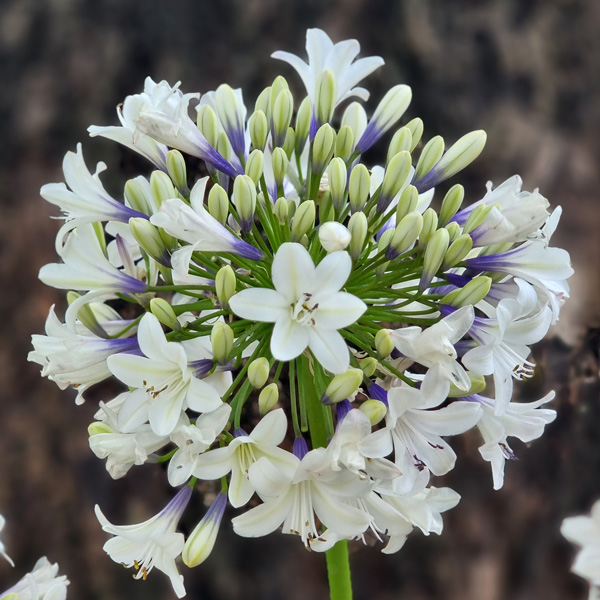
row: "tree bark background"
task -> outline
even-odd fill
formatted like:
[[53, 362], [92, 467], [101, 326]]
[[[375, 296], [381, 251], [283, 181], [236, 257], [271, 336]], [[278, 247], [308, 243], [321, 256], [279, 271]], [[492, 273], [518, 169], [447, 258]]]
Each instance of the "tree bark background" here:
[[[522, 400], [534, 400], [554, 387], [559, 417], [530, 448], [514, 443], [520, 461], [508, 464], [505, 488], [494, 493], [488, 465], [479, 458], [477, 435], [453, 440], [459, 457], [457, 468], [442, 481], [464, 496], [458, 507], [446, 514], [444, 535], [426, 538], [416, 531], [397, 555], [384, 556], [378, 550], [353, 543], [351, 556], [356, 599], [467, 600], [584, 600], [586, 584], [568, 573], [575, 550], [559, 536], [561, 518], [586, 511], [600, 494], [600, 392], [598, 356], [600, 337], [600, 237], [599, 173], [600, 156], [600, 3], [590, 0], [303, 0], [196, 0], [3, 0], [0, 4], [0, 202], [1, 341], [0, 346], [0, 511], [9, 519], [4, 537], [17, 570], [0, 563], [0, 590], [8, 587], [44, 553], [72, 580], [69, 597], [90, 600], [130, 598], [172, 599], [168, 579], [155, 571], [146, 583], [134, 581], [101, 551], [105, 538], [92, 512], [96, 501], [114, 523], [139, 522], [154, 514], [169, 498], [165, 474], [153, 464], [133, 469], [125, 480], [113, 481], [88, 448], [86, 430], [101, 399], [111, 396], [106, 386], [81, 407], [75, 407], [72, 394], [39, 377], [39, 367], [26, 362], [31, 333], [41, 332], [50, 303], [64, 309], [62, 295], [36, 281], [39, 267], [56, 259], [53, 244], [58, 225], [47, 217], [58, 214], [38, 197], [41, 184], [62, 180], [61, 158], [81, 140], [88, 166], [101, 159], [109, 165], [102, 181], [117, 196], [138, 165], [128, 152], [105, 140], [87, 138], [86, 127], [116, 123], [115, 106], [128, 94], [140, 92], [145, 76], [182, 82], [184, 91], [209, 91], [223, 82], [243, 88], [247, 106], [281, 72], [301, 97], [299, 81], [290, 67], [268, 57], [279, 48], [303, 55], [306, 27], [321, 26], [335, 40], [358, 38], [364, 55], [381, 55], [387, 64], [367, 80], [372, 109], [388, 88], [403, 81], [413, 87], [414, 100], [406, 116], [424, 118], [426, 139], [440, 133], [450, 144], [468, 130], [483, 128], [489, 133], [484, 155], [456, 179], [466, 186], [468, 202], [481, 198], [488, 178], [497, 185], [516, 172], [523, 177], [525, 190], [537, 187], [555, 205], [561, 204], [565, 210], [555, 240], [570, 251], [576, 273], [570, 281], [573, 293], [551, 338], [533, 349], [538, 373], [521, 391]], [[327, 598], [324, 556], [306, 553], [296, 539], [275, 534], [257, 541], [234, 537], [226, 518], [213, 555], [194, 571], [183, 567], [189, 598], [274, 599]], [[197, 494], [183, 524], [190, 530], [204, 511]]]

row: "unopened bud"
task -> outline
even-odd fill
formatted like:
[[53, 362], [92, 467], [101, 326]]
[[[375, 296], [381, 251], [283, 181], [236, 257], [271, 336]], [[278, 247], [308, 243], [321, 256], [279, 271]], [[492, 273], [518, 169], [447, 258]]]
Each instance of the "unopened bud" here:
[[225, 265], [219, 269], [215, 277], [215, 289], [220, 305], [225, 308], [228, 307], [230, 298], [235, 294], [237, 284], [235, 272], [230, 265]]
[[223, 225], [226, 224], [229, 211], [229, 199], [227, 193], [224, 188], [217, 184], [211, 188], [211, 189], [208, 195], [208, 210], [212, 217], [213, 217]]
[[269, 361], [264, 357], [259, 357], [249, 364], [247, 373], [249, 381], [254, 388], [262, 388], [268, 380], [270, 369]]
[[383, 232], [379, 239], [378, 244], [378, 252], [381, 252], [387, 249], [389, 245], [394, 234], [394, 229], [390, 228]]
[[409, 185], [402, 191], [396, 209], [396, 222], [400, 222], [406, 215], [415, 211], [418, 203], [418, 193], [415, 187], [411, 185]]
[[337, 211], [342, 206], [346, 189], [347, 173], [347, 169], [344, 160], [338, 157], [331, 160], [327, 169], [327, 173], [329, 188], [333, 205]]
[[351, 397], [357, 391], [361, 384], [363, 379], [363, 370], [351, 367], [345, 373], [334, 376], [325, 391], [321, 399], [321, 403], [328, 405], [335, 404]]
[[255, 112], [262, 111], [266, 116], [268, 121], [271, 113], [270, 104], [272, 92], [271, 85], [262, 90], [256, 100], [255, 105]]
[[456, 265], [468, 255], [473, 246], [473, 242], [471, 238], [468, 234], [463, 234], [450, 244], [442, 265], [442, 269], [445, 270]]
[[397, 153], [404, 151], [411, 152], [412, 142], [412, 135], [410, 131], [407, 127], [401, 127], [394, 135], [388, 148], [387, 159], [388, 163]]
[[423, 224], [423, 216], [418, 212], [412, 212], [405, 216], [398, 224], [395, 229], [386, 252], [386, 258], [393, 260], [413, 246], [417, 239], [421, 231]]
[[470, 380], [470, 385], [468, 390], [462, 390], [450, 382], [450, 389], [448, 395], [450, 397], [463, 397], [481, 393], [485, 390], [486, 386], [485, 376], [481, 375], [477, 375], [469, 371], [465, 372]]
[[474, 278], [461, 288], [453, 291], [447, 294], [440, 300], [440, 304], [444, 304], [459, 308], [470, 305], [475, 305], [486, 297], [490, 290], [492, 282], [492, 278], [485, 276], [479, 276]]
[[461, 184], [456, 184], [450, 188], [446, 194], [443, 200], [440, 211], [439, 220], [440, 226], [445, 226], [454, 216], [460, 208], [464, 199], [464, 188]]
[[254, 148], [262, 151], [264, 149], [269, 131], [268, 122], [266, 115], [262, 110], [257, 110], [251, 115], [249, 122], [249, 130], [251, 142]]
[[[79, 309], [77, 313], [77, 319], [89, 330], [99, 337], [107, 337], [107, 333], [99, 323], [92, 309], [89, 304], [83, 304]], [[67, 300], [69, 305], [82, 296], [74, 291], [67, 291]]]
[[329, 68], [322, 71], [317, 80], [315, 90], [315, 116], [319, 124], [329, 122], [332, 118], [337, 98], [337, 82], [334, 74]]
[[358, 260], [362, 252], [368, 232], [368, 223], [366, 215], [361, 212], [356, 212], [349, 218], [348, 227], [351, 237], [349, 248], [350, 255], [354, 261]]
[[366, 112], [362, 105], [357, 102], [352, 102], [346, 109], [342, 117], [341, 124], [342, 128], [347, 125], [353, 131], [354, 140], [359, 140], [367, 127], [368, 121]]
[[368, 399], [359, 406], [359, 410], [360, 410], [368, 417], [370, 422], [372, 426], [374, 426], [381, 422], [385, 417], [387, 413], [387, 409], [386, 405], [382, 402], [378, 400], [372, 399]]
[[178, 198], [178, 195], [169, 176], [165, 173], [161, 171], [155, 171], [151, 173], [150, 182], [150, 188], [154, 201], [156, 207], [159, 208], [164, 200]]
[[462, 229], [458, 223], [453, 221], [449, 223], [444, 227], [449, 233], [449, 237], [450, 243], [454, 242], [462, 233]]
[[428, 243], [423, 258], [423, 270], [419, 284], [419, 288], [422, 292], [428, 287], [442, 264], [448, 248], [449, 240], [449, 234], [447, 230], [442, 228], [435, 231]]
[[250, 154], [246, 162], [245, 169], [246, 174], [251, 178], [256, 185], [259, 181], [263, 174], [264, 164], [264, 156], [262, 151], [258, 149], [254, 149]]
[[314, 226], [316, 211], [315, 202], [312, 200], [308, 200], [301, 203], [296, 210], [296, 212], [293, 219], [291, 231], [291, 242], [299, 242], [303, 236]]
[[240, 175], [235, 178], [233, 188], [233, 202], [236, 208], [238, 214], [240, 226], [244, 232], [248, 232], [252, 230], [254, 215], [256, 204], [256, 189], [254, 181], [249, 177], [245, 175]]
[[175, 331], [178, 331], [181, 327], [176, 315], [171, 305], [165, 300], [161, 298], [153, 298], [150, 302], [150, 309], [152, 313], [162, 324]]
[[334, 153], [335, 157], [341, 158], [344, 162], [348, 161], [352, 153], [354, 146], [354, 135], [352, 129], [346, 125], [341, 127], [337, 135]]
[[221, 364], [225, 364], [227, 361], [233, 346], [234, 338], [234, 333], [230, 326], [222, 321], [217, 321], [213, 326], [211, 331], [210, 338], [214, 359]]
[[323, 248], [328, 252], [333, 252], [343, 250], [348, 246], [351, 240], [351, 232], [343, 225], [336, 221], [329, 221], [320, 225], [318, 233], [320, 242]]
[[298, 156], [301, 156], [308, 137], [312, 111], [311, 103], [309, 97], [305, 97], [299, 107], [296, 118], [295, 137], [295, 151]]
[[406, 128], [411, 132], [412, 141], [410, 150], [411, 154], [419, 143], [422, 137], [424, 129], [423, 121], [419, 118], [415, 118], [406, 124]]
[[198, 107], [197, 112], [197, 126], [200, 131], [209, 144], [215, 148], [218, 142], [218, 138], [220, 131], [217, 115], [211, 106], [204, 104]]
[[[429, 243], [429, 241], [437, 229], [438, 223], [438, 218], [437, 214], [434, 209], [430, 208], [424, 212], [423, 217], [423, 225], [419, 240], [420, 245], [424, 247]], [[449, 233], [448, 236], [449, 239]]]
[[275, 203], [273, 211], [278, 220], [280, 224], [284, 224], [288, 215], [288, 203], [286, 199], [281, 196]]
[[284, 142], [282, 147], [289, 161], [295, 148], [295, 140], [296, 138], [294, 129], [292, 127], [288, 127]]
[[290, 124], [293, 112], [293, 98], [289, 89], [282, 89], [277, 95], [273, 104], [272, 113], [272, 125], [273, 143], [275, 147], [283, 145], [288, 128]]
[[124, 190], [124, 195], [127, 202], [133, 209], [144, 214], [150, 214], [153, 212], [152, 208], [153, 202], [150, 196], [148, 182], [141, 176], [129, 180], [125, 183]]
[[185, 193], [187, 192], [187, 170], [185, 160], [182, 153], [175, 149], [167, 151], [166, 158], [166, 164], [168, 173], [173, 182], [180, 192]]
[[348, 192], [351, 211], [355, 213], [363, 209], [367, 201], [370, 190], [371, 178], [369, 172], [364, 164], [360, 163], [353, 168], [350, 175]]
[[281, 189], [287, 170], [289, 161], [287, 156], [285, 152], [282, 148], [274, 148], [272, 156], [272, 165], [274, 177], [277, 187]]
[[372, 377], [377, 369], [379, 364], [376, 358], [370, 356], [365, 358], [358, 361], [359, 365], [365, 376], [368, 378]]
[[151, 224], [147, 219], [141, 218], [131, 218], [129, 221], [130, 230], [134, 238], [141, 248], [152, 258], [165, 267], [171, 267], [170, 254], [163, 238], [158, 228]]
[[469, 233], [482, 224], [490, 212], [494, 207], [493, 205], [480, 204], [472, 210], [463, 226], [463, 233]]
[[313, 152], [312, 169], [313, 173], [322, 173], [332, 157], [335, 146], [335, 132], [331, 126], [327, 123], [324, 123], [318, 130], [315, 136], [313, 147]]
[[405, 184], [411, 169], [411, 157], [410, 153], [406, 151], [402, 151], [394, 156], [390, 161], [385, 171], [383, 180], [381, 193], [378, 200], [377, 207], [378, 212], [384, 213], [393, 199]]
[[297, 208], [296, 200], [290, 199], [288, 201], [287, 199], [288, 209], [288, 218], [291, 220], [294, 216], [296, 212]]
[[[440, 159], [444, 151], [444, 139], [440, 136], [435, 136], [425, 145], [420, 155], [415, 171], [414, 180], [418, 182], [423, 179], [428, 172], [433, 168]], [[416, 186], [418, 190], [422, 191], [418, 184]]]
[[392, 339], [390, 330], [386, 329], [380, 329], [375, 336], [375, 347], [379, 355], [383, 359], [387, 358], [391, 354], [395, 347]]
[[259, 395], [258, 403], [260, 416], [263, 416], [273, 409], [277, 403], [279, 399], [279, 392], [278, 387], [276, 383], [272, 383], [263, 388]]

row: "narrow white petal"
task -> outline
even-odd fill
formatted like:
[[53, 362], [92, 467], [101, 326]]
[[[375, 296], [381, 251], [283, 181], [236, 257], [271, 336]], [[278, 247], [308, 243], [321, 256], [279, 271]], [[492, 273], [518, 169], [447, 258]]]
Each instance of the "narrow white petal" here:
[[275, 322], [289, 314], [290, 310], [290, 304], [284, 295], [278, 291], [265, 288], [249, 288], [239, 292], [232, 297], [229, 302], [232, 311], [238, 316], [245, 319], [262, 322]]
[[310, 335], [308, 344], [315, 357], [324, 368], [334, 374], [341, 374], [347, 372], [349, 365], [349, 351], [346, 343], [343, 337], [337, 331], [320, 329], [315, 326], [309, 329]]
[[278, 446], [282, 442], [286, 435], [288, 422], [284, 411], [280, 408], [265, 415], [250, 434], [250, 438], [258, 444], [266, 444], [274, 446]]
[[319, 282], [314, 291], [320, 295], [339, 291], [346, 282], [350, 274], [352, 267], [352, 261], [349, 254], [345, 251], [339, 251], [331, 253], [324, 258], [315, 269], [315, 280]]
[[277, 360], [286, 361], [294, 359], [302, 353], [306, 348], [309, 342], [309, 328], [299, 324], [287, 315], [275, 323], [271, 339], [271, 351], [273, 355]]
[[258, 537], [266, 535], [272, 532], [280, 526], [292, 508], [293, 496], [290, 492], [276, 499], [258, 506], [239, 516], [232, 519], [232, 523], [235, 533], [243, 537]]
[[358, 320], [367, 309], [366, 304], [354, 295], [344, 292], [337, 292], [327, 296], [322, 300], [318, 298], [318, 308], [315, 312], [314, 318], [316, 327], [331, 330], [337, 330], [349, 326]]
[[309, 253], [301, 244], [288, 242], [281, 245], [274, 258], [272, 268], [272, 280], [276, 290], [284, 296], [288, 303], [296, 303], [304, 293], [313, 291], [315, 283], [315, 269], [313, 261]]

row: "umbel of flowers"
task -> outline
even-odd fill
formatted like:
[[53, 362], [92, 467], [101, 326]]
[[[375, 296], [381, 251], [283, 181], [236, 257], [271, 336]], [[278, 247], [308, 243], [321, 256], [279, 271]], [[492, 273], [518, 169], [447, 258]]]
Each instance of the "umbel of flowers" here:
[[[482, 193], [443, 183], [480, 155], [486, 133], [473, 130], [448, 147], [440, 136], [426, 137], [420, 118], [404, 118], [412, 97], [408, 85], [392, 86], [370, 115], [363, 106], [370, 94], [359, 83], [384, 63], [378, 56], [356, 59], [360, 45], [353, 39], [334, 44], [322, 30], [307, 31], [308, 62], [285, 51], [272, 54], [298, 72], [308, 95], [296, 99], [281, 75], [247, 109], [241, 91], [224, 84], [202, 96], [147, 78], [143, 92], [126, 98], [117, 110], [120, 126], [89, 127], [90, 135], [112, 139], [149, 159], [146, 172], [125, 182], [122, 198], [113, 198], [98, 177], [106, 167], [101, 162], [92, 175], [79, 146], [63, 160], [65, 183], [45, 184], [40, 194], [62, 211], [65, 221], [55, 241], [60, 261], [40, 269], [42, 282], [66, 291], [69, 303], [64, 324], [51, 308], [44, 335], [34, 335], [30, 357], [60, 388], [75, 387], [79, 404], [90, 387], [112, 376], [123, 383], [123, 393], [103, 401], [89, 430], [90, 447], [116, 479], [146, 461], [165, 464], [169, 484], [179, 490], [162, 512], [140, 525], [114, 526], [97, 507], [98, 519], [112, 537], [104, 547], [115, 561], [135, 568], [144, 580], [154, 566], [168, 575], [179, 598], [186, 593], [175, 561], [195, 567], [209, 556], [226, 511], [237, 535], [256, 538], [278, 530], [298, 536], [307, 549], [328, 552], [333, 598], [349, 597], [346, 541], [375, 536], [386, 554], [398, 551], [415, 527], [426, 534], [442, 532], [442, 513], [458, 504], [459, 494], [431, 479], [452, 470], [457, 458], [446, 438], [477, 427], [481, 436], [480, 454], [491, 464], [494, 488], [502, 487], [505, 461], [515, 458], [508, 438], [529, 442], [539, 437], [556, 412], [546, 407], [553, 392], [533, 403], [513, 403], [513, 382], [533, 374], [529, 346], [544, 337], [568, 294], [567, 278], [572, 274], [568, 252], [550, 245], [560, 215], [538, 191], [523, 191], [518, 175]], [[186, 540], [176, 527], [198, 480], [214, 481], [216, 499]], [[363, 154], [384, 136], [389, 142], [385, 165], [363, 163]]]

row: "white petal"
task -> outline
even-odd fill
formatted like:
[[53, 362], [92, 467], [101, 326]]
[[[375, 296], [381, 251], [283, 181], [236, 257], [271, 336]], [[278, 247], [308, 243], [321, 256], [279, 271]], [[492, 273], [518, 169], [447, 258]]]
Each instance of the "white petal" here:
[[350, 274], [352, 267], [352, 261], [349, 254], [343, 250], [336, 252], [332, 252], [323, 259], [316, 268], [314, 273], [315, 279], [318, 283], [315, 289], [315, 294], [327, 294], [331, 292], [338, 292], [346, 282]]
[[287, 418], [282, 408], [267, 413], [256, 426], [249, 437], [258, 444], [266, 444], [274, 446], [278, 446], [284, 440], [287, 430]]
[[228, 446], [211, 450], [201, 455], [196, 462], [196, 467], [193, 472], [194, 476], [200, 479], [211, 480], [218, 479], [231, 471], [233, 463], [236, 459], [235, 454], [236, 444], [232, 442]]
[[349, 326], [358, 320], [367, 309], [366, 304], [354, 295], [344, 292], [338, 292], [329, 295], [322, 299], [317, 298], [318, 306], [314, 318], [316, 327], [331, 330], [337, 330]]
[[280, 526], [290, 511], [293, 500], [293, 495], [289, 493], [283, 495], [279, 498], [260, 505], [241, 515], [232, 519], [232, 523], [235, 533], [244, 537], [258, 537], [266, 535], [272, 532]]
[[310, 337], [307, 344], [322, 367], [334, 374], [341, 374], [347, 372], [349, 365], [349, 351], [345, 341], [339, 332], [320, 329], [316, 327], [309, 328]]
[[271, 339], [270, 347], [274, 358], [281, 361], [287, 361], [295, 358], [301, 354], [306, 348], [309, 342], [309, 327], [302, 326], [287, 315], [275, 322]]
[[210, 412], [219, 409], [222, 404], [221, 398], [217, 390], [205, 381], [192, 377], [190, 380], [186, 396], [186, 401], [187, 407], [196, 412]]
[[309, 253], [301, 244], [288, 242], [281, 245], [274, 258], [272, 268], [272, 280], [276, 290], [282, 294], [289, 304], [297, 302], [303, 293], [313, 291], [315, 280], [315, 269], [313, 261]]
[[472, 402], [460, 401], [456, 401], [448, 406], [434, 411], [420, 411], [419, 420], [425, 430], [442, 436], [451, 435], [456, 435], [464, 432], [475, 426], [482, 416], [482, 410], [479, 404]]
[[238, 316], [245, 319], [262, 322], [275, 322], [289, 314], [290, 310], [290, 304], [284, 295], [278, 291], [265, 288], [249, 288], [239, 292], [232, 297], [229, 302], [232, 311]]

